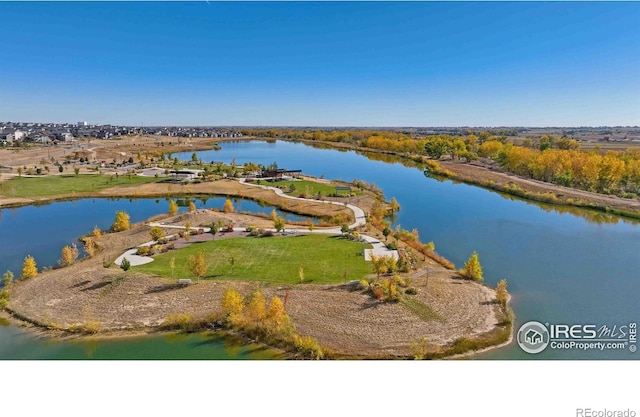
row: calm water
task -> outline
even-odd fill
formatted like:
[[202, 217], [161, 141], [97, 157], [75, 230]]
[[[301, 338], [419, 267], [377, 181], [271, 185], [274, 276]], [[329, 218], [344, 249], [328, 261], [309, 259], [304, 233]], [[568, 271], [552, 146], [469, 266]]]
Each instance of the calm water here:
[[[485, 281], [492, 286], [501, 278], [507, 278], [517, 321], [516, 326], [531, 320], [556, 324], [591, 324], [624, 325], [639, 319], [640, 227], [634, 222], [585, 210], [567, 210], [523, 201], [471, 186], [425, 177], [422, 170], [401, 164], [372, 160], [355, 152], [319, 149], [295, 143], [237, 142], [223, 144], [220, 151], [198, 152], [201, 160], [244, 163], [251, 161], [266, 165], [276, 161], [281, 168], [302, 170], [307, 174], [350, 181], [356, 178], [377, 184], [388, 198], [396, 197], [402, 207], [394, 222], [407, 229], [417, 228], [423, 241], [434, 241], [438, 252], [461, 266], [474, 250], [478, 251], [485, 273]], [[0, 254], [0, 267], [21, 262], [26, 248], [34, 252], [41, 245], [47, 245], [51, 237], [67, 239], [42, 249], [43, 253], [52, 250], [51, 258], [54, 263], [63, 245], [98, 225], [105, 228], [111, 224], [115, 209], [125, 209], [135, 222], [156, 213], [130, 207], [102, 206], [112, 203], [105, 200], [83, 200], [73, 203], [58, 203], [47, 206], [4, 210], [0, 222], [0, 247], [10, 249], [11, 255]], [[639, 356], [626, 350], [597, 352], [547, 350], [537, 355], [529, 355], [513, 345], [477, 357], [485, 358], [552, 359], [634, 359]], [[31, 217], [29, 227], [37, 231], [38, 239], [6, 239], [5, 234], [9, 221], [34, 210], [42, 210]], [[57, 204], [68, 204], [86, 216], [77, 230], [59, 224], [65, 209], [54, 209]], [[157, 212], [166, 212], [167, 203], [144, 200], [129, 203], [125, 200], [116, 203], [158, 207]], [[177, 343], [187, 352], [192, 349], [186, 341]], [[155, 354], [153, 349], [142, 352], [140, 358]], [[174, 154], [181, 159], [191, 159], [189, 154]], [[8, 333], [0, 327], [0, 341]], [[0, 357], [8, 357], [2, 347], [0, 343]], [[12, 246], [23, 246], [20, 251]]]
[[[96, 225], [103, 230], [109, 229], [113, 223], [116, 211], [123, 210], [130, 215], [132, 223], [143, 221], [150, 217], [168, 211], [168, 199], [83, 199], [73, 201], [55, 202], [46, 205], [21, 207], [12, 209], [0, 209], [0, 247], [3, 251], [0, 255], [0, 274], [7, 270], [13, 271], [18, 276], [24, 257], [30, 254], [36, 259], [39, 267], [55, 265], [60, 257], [60, 251], [63, 246], [76, 242], [78, 237], [90, 233]], [[250, 200], [232, 199], [236, 211], [269, 214], [275, 207], [267, 205], [262, 205]], [[193, 198], [196, 208], [215, 208], [222, 209], [227, 197], [211, 197], [209, 198]], [[304, 221], [308, 218], [275, 210], [279, 216], [286, 216], [287, 220]], [[179, 206], [179, 212], [186, 212], [188, 203], [183, 199], [177, 199]]]

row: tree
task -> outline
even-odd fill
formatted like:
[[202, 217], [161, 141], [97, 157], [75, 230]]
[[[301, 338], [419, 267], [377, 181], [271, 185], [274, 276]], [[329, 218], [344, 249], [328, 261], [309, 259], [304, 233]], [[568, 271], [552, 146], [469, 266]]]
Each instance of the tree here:
[[267, 317], [266, 300], [264, 296], [260, 290], [256, 290], [251, 297], [246, 306], [246, 311], [245, 315], [249, 321], [256, 323], [263, 321]]
[[386, 225], [382, 232], [385, 238], [385, 241], [387, 241], [389, 236], [391, 232], [391, 229], [387, 226]]
[[190, 201], [188, 205], [188, 212], [194, 212], [196, 211], [196, 207], [194, 202], [192, 201]]
[[387, 264], [386, 257], [382, 256], [377, 256], [372, 254], [370, 258], [371, 259], [371, 263], [373, 267], [374, 273], [375, 271], [379, 279], [380, 275], [387, 272]]
[[269, 307], [267, 313], [267, 319], [273, 324], [277, 327], [280, 327], [287, 322], [289, 318], [286, 312], [284, 305], [279, 297], [273, 296], [269, 304]]
[[313, 232], [315, 228], [315, 224], [311, 221], [309, 221], [308, 226], [309, 231], [312, 232]]
[[22, 167], [18, 167], [17, 169], [18, 177], [21, 178], [23, 172], [23, 168]]
[[231, 266], [231, 272], [232, 276], [234, 274], [234, 270], [236, 261], [236, 258], [233, 256], [232, 255], [229, 259], [229, 262]]
[[285, 222], [283, 218], [277, 217], [276, 218], [274, 221], [274, 227], [278, 233], [283, 230], [284, 230], [285, 226]]
[[222, 304], [223, 312], [227, 317], [228, 321], [232, 324], [238, 324], [242, 318], [244, 306], [244, 298], [236, 289], [228, 288], [222, 298]]
[[196, 152], [193, 152], [191, 158], [192, 161], [194, 162], [198, 162], [198, 157]]
[[14, 278], [14, 273], [8, 270], [3, 274], [2, 281], [3, 285], [6, 287], [12, 283]]
[[74, 167], [74, 172], [77, 177], [79, 173], [80, 172], [80, 168], [78, 167]]
[[59, 165], [58, 170], [59, 173], [61, 173], [65, 170], [64, 169], [63, 165]]
[[389, 207], [392, 213], [392, 214], [400, 210], [400, 206], [397, 200], [396, 200], [394, 196], [389, 204]]
[[102, 233], [99, 227], [96, 225], [93, 230], [92, 234], [94, 238], [94, 239], [99, 240], [102, 235]]
[[191, 273], [196, 276], [198, 280], [206, 275], [208, 267], [206, 263], [204, 252], [200, 251], [195, 255], [190, 255], [188, 259], [188, 267]]
[[506, 279], [501, 279], [498, 283], [496, 287], [496, 297], [502, 308], [506, 308], [507, 300], [508, 300], [507, 283]]
[[125, 272], [129, 270], [131, 265], [129, 260], [125, 258], [123, 258], [120, 267]]
[[96, 251], [98, 248], [94, 237], [87, 236], [82, 240], [83, 246], [83, 248], [85, 252], [90, 257], [94, 256]]
[[37, 265], [34, 258], [30, 254], [23, 260], [22, 273], [22, 278], [25, 279], [36, 277], [38, 273], [37, 269]]
[[114, 232], [118, 232], [128, 230], [130, 229], [130, 216], [126, 212], [122, 211], [117, 211], [114, 222], [111, 228]]
[[304, 283], [303, 282], [305, 278], [305, 275], [304, 270], [302, 266], [300, 266], [299, 269], [299, 274], [298, 272], [300, 283]]
[[77, 247], [74, 242], [71, 246], [67, 245], [62, 248], [61, 253], [61, 258], [59, 261], [59, 265], [65, 267], [63, 266], [68, 266], [73, 264], [76, 260], [79, 254]]
[[173, 200], [172, 199], [169, 203], [168, 215], [172, 216], [178, 213], [178, 207], [177, 203]]
[[341, 234], [344, 234], [342, 235], [349, 233], [350, 230], [348, 225], [345, 223], [341, 225]]
[[482, 268], [480, 264], [478, 254], [474, 251], [468, 261], [464, 264], [463, 275], [471, 279], [478, 281], [483, 281], [483, 275]]
[[226, 213], [233, 213], [234, 211], [234, 207], [232, 202], [230, 199], [226, 199], [226, 200], [223, 207], [223, 212]]
[[171, 257], [169, 261], [169, 266], [171, 270], [171, 275], [173, 279], [175, 267], [175, 257]]
[[269, 216], [271, 220], [275, 222], [277, 218], [278, 218], [277, 213], [275, 209], [272, 209], [272, 210]]
[[152, 226], [150, 230], [150, 234], [153, 240], [156, 241], [157, 241], [164, 237], [164, 232], [162, 228], [158, 226]]

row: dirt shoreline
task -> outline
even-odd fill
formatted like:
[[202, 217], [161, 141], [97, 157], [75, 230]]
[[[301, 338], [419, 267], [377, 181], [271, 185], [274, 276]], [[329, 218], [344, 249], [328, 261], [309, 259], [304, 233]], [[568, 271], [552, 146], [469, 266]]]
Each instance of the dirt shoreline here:
[[[327, 285], [300, 284], [292, 285], [272, 285], [254, 282], [205, 280], [192, 286], [179, 287], [171, 280], [130, 271], [125, 274], [117, 267], [104, 268], [103, 257], [111, 258], [127, 247], [149, 241], [149, 228], [143, 224], [130, 231], [102, 235], [103, 253], [70, 266], [46, 271], [31, 279], [18, 281], [11, 285], [11, 300], [8, 309], [16, 319], [22, 319], [44, 330], [44, 336], [69, 338], [69, 331], [80, 332], [90, 322], [99, 323], [99, 333], [109, 337], [133, 337], [137, 334], [157, 334], [164, 319], [171, 314], [188, 313], [197, 318], [204, 318], [220, 311], [222, 296], [227, 288], [234, 288], [246, 296], [259, 287], [267, 299], [275, 295], [288, 300], [286, 308], [299, 333], [314, 337], [337, 358], [411, 358], [413, 344], [424, 335], [432, 345], [444, 348], [461, 338], [474, 339], [493, 331], [503, 319], [500, 308], [494, 303], [495, 291], [483, 285], [459, 278], [456, 273], [427, 261], [430, 273], [428, 281], [416, 271], [413, 284], [419, 292], [413, 297], [430, 306], [441, 319], [425, 321], [399, 303], [387, 303], [376, 300], [363, 290], [355, 290], [341, 284]], [[177, 217], [172, 220], [198, 224], [210, 222], [219, 217], [236, 222], [248, 221], [251, 216], [202, 210], [181, 219]], [[97, 337], [93, 334], [82, 337]]]
[[[413, 344], [424, 336], [430, 345], [442, 350], [461, 340], [481, 339], [494, 332], [505, 319], [504, 314], [495, 302], [495, 291], [481, 284], [460, 279], [457, 273], [443, 268], [427, 257], [423, 266], [430, 270], [428, 283], [420, 271], [413, 271], [417, 293], [414, 298], [431, 307], [440, 319], [424, 320], [401, 304], [377, 301], [363, 290], [353, 290], [343, 285], [303, 285], [279, 286], [250, 282], [205, 280], [193, 286], [178, 287], [170, 280], [129, 271], [124, 279], [120, 268], [102, 266], [105, 260], [114, 259], [126, 249], [149, 240], [148, 226], [139, 225], [130, 231], [103, 235], [103, 252], [94, 257], [80, 261], [69, 267], [49, 270], [30, 280], [16, 282], [11, 287], [11, 299], [9, 307], [15, 318], [22, 318], [43, 329], [47, 335], [67, 337], [69, 330], [79, 331], [90, 322], [99, 323], [99, 332], [110, 337], [130, 337], [134, 334], [155, 334], [167, 315], [184, 313], [203, 318], [220, 311], [220, 301], [226, 288], [235, 288], [246, 296], [259, 287], [267, 298], [276, 295], [288, 300], [287, 309], [299, 333], [313, 336], [337, 358], [406, 358], [411, 356]], [[0, 198], [0, 206], [40, 204], [63, 199], [94, 197], [174, 197], [178, 195], [228, 195], [263, 201], [290, 211], [317, 216], [353, 215], [348, 208], [312, 201], [291, 201], [256, 187], [245, 187], [231, 179], [183, 186], [175, 184], [146, 184], [133, 187], [116, 187], [97, 192], [29, 199]], [[192, 225], [207, 224], [219, 219], [237, 226], [252, 224], [261, 227], [270, 223], [266, 219], [233, 213], [226, 214], [204, 210], [187, 216]], [[350, 202], [368, 211], [373, 203], [373, 196], [354, 197]], [[188, 150], [209, 149], [211, 139], [190, 144]], [[382, 238], [381, 232], [367, 226], [361, 231]], [[130, 144], [117, 149], [127, 149], [126, 154], [138, 149], [139, 144]]]

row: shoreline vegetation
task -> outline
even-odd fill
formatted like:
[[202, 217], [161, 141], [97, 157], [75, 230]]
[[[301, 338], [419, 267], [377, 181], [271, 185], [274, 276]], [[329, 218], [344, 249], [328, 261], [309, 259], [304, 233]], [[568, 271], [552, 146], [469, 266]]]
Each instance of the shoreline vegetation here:
[[[465, 355], [503, 345], [512, 339], [513, 313], [495, 291], [472, 277], [465, 278], [449, 261], [436, 254], [433, 243], [421, 243], [417, 231], [389, 230], [384, 216], [400, 208], [394, 198], [390, 206], [375, 188], [357, 187], [362, 193], [349, 197], [366, 211], [369, 222], [357, 230], [345, 229], [337, 239], [352, 239], [364, 232], [392, 245], [402, 254], [399, 262], [372, 262], [364, 278], [333, 271], [333, 285], [311, 282], [319, 272], [299, 267], [297, 274], [287, 282], [264, 282], [233, 279], [236, 259], [243, 263], [249, 260], [225, 254], [232, 260], [230, 273], [216, 265], [212, 273], [192, 285], [180, 285], [171, 277], [142, 273], [134, 267], [124, 271], [113, 264], [113, 259], [124, 250], [149, 241], [149, 227], [142, 223], [120, 228], [121, 232], [94, 231], [81, 240], [86, 247], [90, 241], [90, 256], [80, 260], [67, 259], [64, 267], [52, 268], [8, 285], [8, 305], [4, 308], [16, 319], [47, 330], [50, 335], [117, 336], [138, 332], [222, 330], [243, 336], [250, 340], [287, 351], [292, 357], [349, 359], [362, 358], [399, 358], [432, 359]], [[262, 239], [266, 251], [279, 239], [297, 239], [293, 236], [249, 237], [253, 230], [270, 225], [273, 219], [210, 209], [175, 215], [160, 215], [153, 218], [192, 227], [193, 237], [183, 234], [180, 238], [185, 245], [204, 245], [202, 228], [207, 225], [246, 225], [246, 232], [216, 233], [211, 239]], [[188, 184], [190, 197], [217, 189], [227, 191], [219, 194], [256, 197], [282, 208], [292, 208], [285, 200], [271, 191], [240, 185], [236, 180], [220, 179], [214, 183]], [[140, 184], [133, 190], [118, 186], [98, 192], [103, 197], [144, 197], [163, 184]], [[329, 205], [312, 200], [296, 201], [296, 210], [307, 215], [325, 214]], [[288, 230], [297, 228], [300, 234], [310, 231], [309, 225], [286, 225]], [[228, 301], [228, 291], [236, 291], [235, 311]], [[173, 185], [157, 194], [176, 196], [175, 191]], [[353, 213], [346, 216], [340, 205], [342, 223], [353, 219]]]

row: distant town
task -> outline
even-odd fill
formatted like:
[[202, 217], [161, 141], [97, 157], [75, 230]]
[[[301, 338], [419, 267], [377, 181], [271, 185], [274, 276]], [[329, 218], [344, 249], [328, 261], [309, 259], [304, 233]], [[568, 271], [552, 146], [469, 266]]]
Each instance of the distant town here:
[[[91, 124], [87, 122], [67, 123], [10, 122], [0, 122], [0, 146], [14, 146], [27, 143], [52, 144], [63, 142], [70, 142], [85, 138], [110, 139], [128, 135], [149, 135], [192, 138], [235, 138], [244, 136], [249, 127], [200, 127], [178, 126], [132, 126]], [[395, 128], [385, 127], [307, 127], [286, 127], [290, 129], [333, 131], [331, 130], [365, 130], [394, 131], [415, 137], [421, 137], [444, 134], [455, 135], [465, 135], [482, 132], [488, 132], [492, 135], [504, 136], [512, 138], [538, 138], [545, 135], [562, 136], [582, 142], [611, 142], [632, 145], [640, 145], [640, 126], [592, 127], [399, 127]]]
[[61, 142], [70, 142], [85, 138], [110, 139], [116, 137], [128, 135], [153, 135], [174, 137], [225, 138], [230, 138], [242, 136], [238, 130], [225, 128], [211, 127], [139, 127], [108, 125], [95, 125], [84, 122], [79, 122], [74, 124], [68, 123], [1, 122], [0, 123], [0, 145], [13, 145], [17, 143], [36, 143], [45, 144]]

